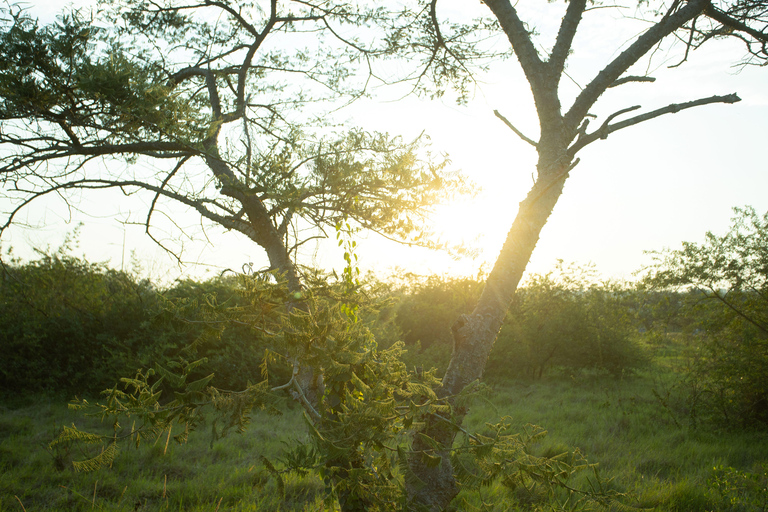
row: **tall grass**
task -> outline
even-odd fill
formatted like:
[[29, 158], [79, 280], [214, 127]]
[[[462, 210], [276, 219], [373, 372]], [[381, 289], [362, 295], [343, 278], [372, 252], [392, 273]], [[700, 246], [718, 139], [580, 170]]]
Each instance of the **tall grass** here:
[[[475, 403], [465, 422], [470, 430], [482, 431], [485, 423], [508, 415], [518, 430], [534, 423], [548, 430], [548, 436], [534, 448], [539, 454], [553, 455], [578, 446], [590, 462], [597, 462], [610, 488], [627, 495], [621, 502], [606, 509], [636, 509], [662, 511], [727, 511], [740, 512], [768, 510], [768, 437], [767, 433], [714, 429], [697, 421], [687, 393], [688, 384], [680, 370], [686, 363], [685, 345], [672, 339], [646, 348], [654, 353], [653, 363], [640, 372], [618, 378], [586, 373], [552, 375], [544, 380], [495, 383], [489, 399]], [[80, 510], [134, 511], [295, 511], [324, 510], [322, 481], [316, 475], [287, 477], [284, 499], [260, 461], [261, 455], [275, 461], [285, 443], [306, 441], [299, 409], [290, 405], [279, 418], [256, 412], [245, 434], [233, 434], [212, 444], [204, 424], [185, 445], [166, 444], [167, 436], [161, 436], [156, 443], [124, 448], [112, 467], [92, 473], [75, 473], [67, 462], [82, 455], [76, 449], [51, 451], [47, 446], [59, 426], [75, 422], [80, 426], [111, 432], [111, 425], [77, 415], [58, 400], [39, 398], [21, 406], [0, 407], [0, 511]], [[492, 486], [477, 493], [461, 493], [455, 504], [458, 510], [550, 510], [533, 494]], [[585, 480], [574, 485], [587, 485]]]
[[92, 510], [128, 511], [143, 510], [235, 510], [250, 511], [314, 509], [323, 488], [318, 478], [287, 478], [285, 500], [280, 498], [275, 486], [261, 466], [260, 457], [276, 458], [284, 443], [302, 438], [300, 412], [296, 409], [288, 409], [283, 416], [277, 417], [256, 413], [247, 431], [241, 435], [233, 435], [212, 443], [203, 426], [185, 445], [177, 445], [163, 434], [156, 443], [124, 447], [112, 467], [91, 473], [74, 473], [68, 461], [86, 456], [75, 448], [51, 450], [46, 447], [56, 433], [58, 426], [74, 422], [92, 430], [111, 431], [111, 425], [105, 425], [93, 418], [85, 420], [67, 409], [64, 403], [43, 401], [17, 409], [0, 408], [0, 511], [33, 510], [69, 511]]

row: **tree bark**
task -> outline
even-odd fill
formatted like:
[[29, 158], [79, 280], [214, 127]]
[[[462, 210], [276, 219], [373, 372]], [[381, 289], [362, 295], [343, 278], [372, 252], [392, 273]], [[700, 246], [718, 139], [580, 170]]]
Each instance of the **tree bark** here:
[[[566, 158], [567, 140], [560, 139], [556, 147], [539, 144], [539, 179], [519, 206], [519, 210], [493, 269], [489, 275], [479, 301], [472, 313], [460, 317], [452, 327], [454, 342], [452, 356], [438, 395], [453, 406], [453, 418], [434, 416], [428, 419], [421, 433], [438, 442], [441, 449], [435, 452], [425, 438], [417, 434], [412, 441], [412, 456], [409, 462], [410, 469], [418, 479], [407, 483], [410, 502], [433, 511], [443, 511], [459, 492], [450, 458], [450, 451], [466, 410], [456, 407], [454, 398], [470, 383], [481, 378], [487, 359], [542, 230], [549, 218], [561, 194], [572, 163]], [[421, 453], [440, 456], [442, 460], [439, 466], [430, 466]]]

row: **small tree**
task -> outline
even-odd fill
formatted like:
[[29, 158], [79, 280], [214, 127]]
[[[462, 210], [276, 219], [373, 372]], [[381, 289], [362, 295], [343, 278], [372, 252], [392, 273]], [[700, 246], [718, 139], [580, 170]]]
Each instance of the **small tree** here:
[[693, 317], [700, 354], [693, 369], [695, 378], [702, 382], [710, 409], [727, 422], [738, 422], [743, 425], [756, 424], [768, 427], [768, 213], [759, 216], [752, 207], [734, 209], [735, 214], [729, 233], [718, 235], [708, 232], [703, 243], [684, 242], [682, 249], [653, 253], [655, 262], [648, 270], [647, 282], [657, 288], [687, 291], [690, 301], [687, 313]]

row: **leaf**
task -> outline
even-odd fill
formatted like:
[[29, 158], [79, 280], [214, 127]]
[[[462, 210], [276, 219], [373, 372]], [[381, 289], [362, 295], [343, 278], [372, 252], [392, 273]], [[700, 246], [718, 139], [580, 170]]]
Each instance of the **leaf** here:
[[428, 467], [432, 468], [437, 467], [442, 463], [442, 457], [423, 452], [421, 454], [422, 459]]
[[209, 382], [213, 379], [214, 375], [212, 372], [212, 374], [192, 382], [187, 385], [186, 390], [188, 392], [197, 392], [203, 389], [208, 386]]
[[277, 484], [278, 492], [281, 499], [285, 499], [285, 485], [281, 475], [270, 461], [264, 456], [260, 456], [260, 459], [267, 470], [275, 479]]
[[[169, 383], [170, 386], [176, 389], [181, 388], [184, 384], [186, 380], [186, 374], [178, 375], [167, 369], [160, 364], [156, 362], [155, 367], [156, 372], [165, 380]], [[127, 379], [120, 379], [125, 381]]]
[[105, 436], [90, 433], [79, 430], [74, 425], [71, 427], [63, 426], [61, 432], [54, 440], [49, 443], [49, 448], [52, 448], [60, 444], [73, 441], [83, 442], [89, 444], [101, 443], [105, 440]]
[[110, 444], [95, 457], [82, 461], [73, 461], [72, 464], [76, 472], [92, 472], [101, 469], [102, 467], [111, 465], [117, 456], [119, 451], [116, 441]]

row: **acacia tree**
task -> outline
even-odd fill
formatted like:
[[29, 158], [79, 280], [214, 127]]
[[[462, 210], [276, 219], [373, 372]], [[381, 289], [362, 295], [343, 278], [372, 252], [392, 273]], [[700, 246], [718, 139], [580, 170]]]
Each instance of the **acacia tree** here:
[[[652, 77], [627, 75], [632, 66], [668, 39], [681, 39], [686, 49], [682, 59], [687, 59], [689, 52], [712, 40], [734, 37], [744, 42], [746, 53], [745, 63], [764, 64], [768, 59], [768, 4], [762, 1], [713, 2], [709, 0], [674, 1], [667, 4], [659, 2], [648, 6], [646, 28], [596, 74], [564, 111], [559, 89], [580, 23], [592, 4], [586, 0], [570, 0], [565, 7], [554, 43], [541, 45], [535, 38], [535, 20], [522, 20], [514, 3], [509, 0], [484, 0], [485, 4], [509, 43], [531, 88], [540, 126], [538, 141], [526, 137], [498, 112], [497, 116], [535, 149], [538, 155], [535, 184], [522, 202], [496, 262], [487, 279], [481, 296], [472, 313], [460, 317], [452, 327], [454, 338], [453, 354], [438, 394], [449, 402], [469, 384], [481, 377], [495, 339], [541, 232], [561, 194], [569, 174], [578, 162], [577, 154], [584, 147], [617, 131], [666, 114], [713, 103], [733, 103], [740, 100], [736, 94], [703, 98], [666, 106], [620, 120], [616, 119], [640, 108], [632, 106], [609, 115], [596, 129], [590, 129], [591, 111], [605, 90], [630, 82], [653, 81]], [[420, 483], [410, 487], [412, 499], [435, 510], [443, 510], [458, 492], [450, 451], [465, 409], [454, 407], [453, 425], [439, 418], [428, 421], [424, 429], [425, 436], [416, 437], [413, 442], [414, 453], [427, 452], [442, 458], [437, 466], [425, 457], [412, 456], [410, 466]], [[441, 25], [435, 14], [436, 0], [431, 0], [434, 29], [440, 37]], [[436, 450], [428, 440], [437, 440], [441, 448]], [[552, 48], [540, 52], [537, 48]]]
[[[414, 180], [386, 179], [374, 170], [412, 169], [400, 158], [380, 166], [352, 159], [350, 150], [371, 149], [375, 155], [400, 156], [383, 138], [379, 147], [363, 137], [326, 154], [321, 144], [297, 144], [299, 136], [287, 113], [305, 101], [304, 89], [264, 79], [282, 72], [305, 78], [339, 93], [348, 68], [338, 58], [351, 55], [360, 62], [395, 55], [421, 64], [411, 76], [418, 91], [433, 83], [437, 95], [448, 82], [457, 85], [463, 97], [472, 78], [468, 71], [476, 58], [494, 57], [471, 37], [499, 33], [511, 44], [503, 53], [514, 53], [530, 85], [540, 124], [538, 141], [523, 135], [500, 114], [496, 114], [538, 152], [536, 182], [523, 202], [473, 313], [462, 315], [452, 327], [455, 349], [437, 394], [446, 406], [429, 415], [412, 440], [407, 485], [409, 503], [435, 510], [445, 509], [459, 491], [450, 452], [466, 410], [456, 397], [482, 374], [491, 348], [530, 257], [582, 148], [619, 130], [667, 114], [706, 104], [739, 102], [737, 94], [696, 99], [617, 120], [640, 107], [629, 107], [607, 117], [597, 129], [590, 129], [591, 110], [605, 90], [630, 82], [652, 81], [652, 77], [628, 75], [630, 68], [666, 40], [682, 39], [686, 53], [709, 41], [734, 36], [745, 42], [748, 61], [762, 63], [768, 57], [766, 27], [768, 12], [763, 1], [714, 2], [701, 0], [647, 6], [647, 27], [587, 84], [564, 113], [559, 88], [580, 22], [591, 5], [587, 0], [568, 1], [554, 43], [541, 52], [534, 31], [509, 0], [485, 0], [490, 17], [465, 25], [439, 19], [436, 0], [414, 1], [415, 8], [395, 12], [344, 3], [295, 1], [283, 3], [273, 0], [265, 10], [210, 0], [191, 4], [128, 2], [106, 11], [117, 31], [100, 39], [105, 58], [92, 62], [88, 48], [92, 25], [65, 21], [52, 36], [18, 14], [11, 17], [3, 43], [3, 143], [6, 184], [21, 195], [21, 208], [36, 197], [73, 188], [135, 187], [185, 203], [208, 219], [244, 233], [266, 250], [273, 265], [299, 286], [285, 240], [292, 220], [302, 214], [320, 227], [347, 215], [364, 225], [402, 236], [412, 227], [403, 211], [419, 211], [415, 198], [439, 183], [427, 173]], [[153, 183], [138, 180], [81, 178], [85, 163], [94, 157], [126, 155], [175, 160]], [[327, 35], [333, 54], [320, 59], [299, 50], [289, 59], [284, 52], [268, 51], [267, 40], [299, 34], [304, 29]], [[202, 160], [215, 186], [183, 196], [173, 184], [190, 182], [183, 172], [191, 159]], [[221, 141], [226, 127], [236, 123], [251, 127], [242, 131], [243, 153], [237, 159]], [[384, 30], [380, 46], [346, 34], [333, 23]], [[206, 24], [192, 14], [197, 9], [217, 10], [227, 22], [222, 25]], [[65, 172], [50, 176], [39, 164], [75, 158]], [[136, 58], [117, 43], [128, 33]], [[399, 200], [389, 211], [380, 209], [378, 199]], [[202, 193], [216, 189], [216, 200]], [[248, 17], [259, 12], [259, 23]]]
[[[417, 33], [403, 28], [391, 13], [375, 6], [362, 8], [347, 2], [277, 1], [254, 2], [105, 0], [90, 18], [78, 10], [64, 15], [53, 25], [41, 27], [18, 6], [3, 7], [0, 59], [0, 174], [4, 187], [5, 211], [0, 233], [9, 227], [24, 208], [48, 196], [57, 195], [76, 208], [75, 196], [85, 190], [117, 189], [127, 194], [146, 194], [146, 233], [154, 239], [153, 223], [168, 203], [180, 204], [209, 222], [246, 236], [266, 252], [271, 268], [283, 274], [292, 290], [301, 288], [294, 255], [297, 247], [345, 220], [396, 239], [419, 243], [418, 222], [438, 196], [464, 187], [460, 177], [443, 172], [444, 162], [423, 161], [424, 139], [408, 142], [395, 137], [352, 129], [336, 135], [322, 116], [363, 95], [376, 79], [372, 65], [402, 48], [404, 35]], [[381, 37], [359, 38], [366, 30]], [[406, 29], [414, 14], [401, 18]]]
[[[467, 190], [460, 175], [445, 173], [444, 163], [424, 159], [424, 140], [406, 142], [396, 137], [354, 129], [335, 135], [323, 115], [367, 93], [370, 82], [376, 81], [373, 64], [394, 54], [415, 53], [434, 36], [417, 28], [418, 13], [404, 11], [397, 15], [376, 6], [357, 6], [354, 2], [270, 1], [265, 2], [104, 0], [89, 18], [77, 11], [62, 15], [57, 23], [42, 28], [18, 6], [4, 7], [0, 45], [0, 170], [6, 207], [0, 234], [32, 203], [56, 194], [72, 207], [78, 207], [75, 197], [85, 191], [113, 189], [146, 196], [145, 232], [164, 248], [163, 242], [154, 236], [155, 219], [162, 213], [173, 222], [174, 213], [162, 212], [170, 202], [183, 206], [208, 222], [247, 237], [266, 253], [271, 269], [283, 276], [293, 293], [303, 288], [295, 259], [297, 248], [311, 239], [327, 236], [327, 229], [353, 229], [348, 222], [398, 240], [430, 245], [419, 228], [421, 219], [438, 198]], [[460, 89], [468, 77], [450, 71], [456, 64], [435, 52], [412, 79], [416, 88], [437, 61]], [[312, 396], [321, 395], [322, 385], [305, 370], [302, 374]], [[462, 54], [471, 59], [471, 49]]]

